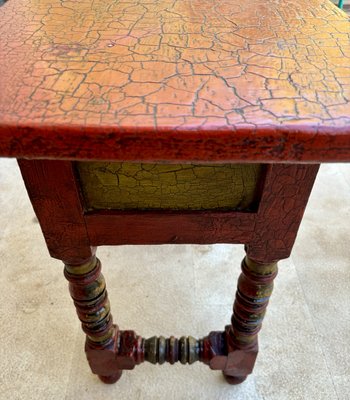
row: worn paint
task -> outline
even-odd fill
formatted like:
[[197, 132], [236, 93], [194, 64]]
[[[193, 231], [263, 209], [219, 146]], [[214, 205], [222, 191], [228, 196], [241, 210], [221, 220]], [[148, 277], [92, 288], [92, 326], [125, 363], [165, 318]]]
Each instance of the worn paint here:
[[260, 164], [163, 164], [127, 163], [77, 162], [76, 164], [85, 201], [85, 207], [89, 210], [95, 209], [136, 210], [142, 209], [151, 210], [158, 209], [181, 210], [249, 210], [255, 208], [256, 193], [257, 184], [262, 168]]

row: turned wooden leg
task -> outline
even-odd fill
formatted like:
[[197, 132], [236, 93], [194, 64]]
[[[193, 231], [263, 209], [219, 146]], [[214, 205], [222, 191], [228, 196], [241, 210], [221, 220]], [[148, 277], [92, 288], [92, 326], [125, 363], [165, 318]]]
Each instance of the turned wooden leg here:
[[104, 278], [101, 272], [101, 262], [94, 256], [82, 264], [78, 265], [65, 264], [64, 274], [69, 282], [69, 289], [75, 305], [78, 316], [82, 324], [82, 328], [86, 335], [86, 341], [85, 350], [92, 372], [98, 375], [103, 382], [108, 383], [114, 383], [120, 378], [122, 371], [118, 369], [114, 361], [116, 350], [116, 340], [118, 332], [118, 327], [113, 322]]
[[233, 384], [237, 384], [243, 382], [252, 371], [255, 363], [258, 352], [258, 336], [273, 287], [273, 281], [277, 274], [277, 262], [266, 264], [261, 263], [251, 260], [247, 255], [242, 262], [242, 272], [239, 278], [235, 301], [233, 308], [233, 314], [231, 320], [231, 326], [226, 327], [227, 353], [227, 361], [223, 373], [228, 383]]
[[261, 325], [273, 286], [273, 280], [277, 273], [277, 263], [265, 264], [254, 261], [247, 257], [242, 261], [242, 273], [239, 279], [231, 325], [226, 327], [225, 331], [216, 331], [203, 338], [198, 340], [190, 336], [178, 339], [173, 336], [167, 339], [161, 336], [144, 339], [131, 330], [120, 331], [113, 323], [104, 279], [101, 273], [101, 265], [99, 260], [94, 256], [84, 263], [77, 265], [65, 264], [65, 275], [69, 282], [70, 291], [83, 329], [87, 336], [85, 349], [92, 372], [98, 375], [104, 383], [114, 383], [119, 379], [124, 369], [130, 370], [144, 361], [162, 364], [166, 362], [173, 363], [191, 364], [197, 361], [207, 364], [211, 369], [222, 370], [227, 381], [232, 384], [240, 383], [252, 372], [258, 351], [257, 335]]

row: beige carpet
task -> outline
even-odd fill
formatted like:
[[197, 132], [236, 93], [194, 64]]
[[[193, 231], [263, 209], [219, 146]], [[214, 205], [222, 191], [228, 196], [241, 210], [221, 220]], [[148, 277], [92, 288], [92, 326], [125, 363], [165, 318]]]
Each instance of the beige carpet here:
[[[14, 160], [0, 159], [0, 258], [1, 262], [0, 303], [0, 399], [70, 400], [107, 399], [211, 399], [344, 400], [350, 397], [350, 165], [323, 165], [319, 175], [291, 258], [280, 263], [280, 272], [260, 337], [260, 352], [254, 374], [243, 384], [233, 387], [226, 384], [219, 372], [211, 371], [204, 365], [182, 366], [156, 366], [145, 364], [125, 373], [117, 384], [109, 386], [102, 383], [90, 373], [83, 351], [84, 339], [62, 273], [62, 264], [58, 261], [50, 259]], [[213, 246], [175, 246], [105, 247], [99, 249], [109, 290], [114, 318], [122, 329], [136, 329], [142, 336], [163, 335], [191, 335], [200, 337], [212, 330], [222, 329], [229, 321], [240, 261], [243, 256], [243, 246], [217, 245]]]

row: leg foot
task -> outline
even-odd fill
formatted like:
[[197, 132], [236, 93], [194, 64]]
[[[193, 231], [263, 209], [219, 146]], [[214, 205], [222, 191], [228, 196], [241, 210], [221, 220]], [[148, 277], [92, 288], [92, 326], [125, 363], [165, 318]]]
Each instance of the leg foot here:
[[263, 264], [252, 260], [247, 257], [242, 261], [242, 273], [239, 279], [238, 286], [231, 323], [224, 331], [212, 332], [206, 337], [200, 340], [190, 337], [175, 338], [153, 337], [146, 340], [131, 330], [121, 331], [113, 323], [104, 279], [101, 273], [101, 265], [98, 259], [94, 256], [85, 263], [78, 265], [65, 264], [65, 275], [69, 282], [70, 292], [77, 310], [78, 316], [82, 323], [83, 330], [87, 335], [85, 350], [92, 372], [98, 376], [103, 383], [110, 384], [117, 382], [120, 378], [124, 369], [130, 370], [144, 361], [148, 361], [154, 364], [168, 362], [172, 364], [179, 361], [183, 364], [191, 364], [197, 361], [205, 362], [211, 369], [223, 371], [224, 377], [229, 384], [238, 384], [244, 381], [253, 369], [258, 351], [258, 344], [257, 335], [261, 325], [272, 289], [272, 282], [277, 272], [277, 263]]
[[224, 376], [226, 380], [229, 384], [238, 384], [244, 381], [253, 370], [258, 352], [258, 340], [257, 335], [261, 326], [272, 290], [273, 286], [273, 280], [277, 273], [277, 263], [265, 264], [256, 262], [246, 257], [242, 263], [242, 272], [239, 279], [238, 284], [231, 322], [231, 326], [226, 326], [227, 349], [228, 353], [226, 366], [223, 370]]
[[115, 364], [116, 352], [116, 348], [115, 344], [118, 333], [118, 327], [113, 322], [104, 278], [101, 272], [101, 263], [94, 255], [83, 264], [77, 265], [73, 265], [65, 264], [65, 276], [69, 282], [69, 289], [75, 305], [78, 316], [82, 324], [82, 329], [87, 335], [85, 347], [86, 353], [92, 372], [100, 376], [101, 380], [106, 383], [114, 383], [121, 377], [121, 371]]
[[228, 375], [223, 372], [223, 375], [227, 383], [231, 384], [232, 385], [240, 384], [241, 383], [247, 379], [247, 375], [243, 376], [232, 376]]
[[117, 382], [120, 378], [122, 374], [122, 370], [119, 370], [118, 372], [112, 375], [106, 376], [99, 375], [99, 378], [103, 383], [108, 384], [113, 384]]

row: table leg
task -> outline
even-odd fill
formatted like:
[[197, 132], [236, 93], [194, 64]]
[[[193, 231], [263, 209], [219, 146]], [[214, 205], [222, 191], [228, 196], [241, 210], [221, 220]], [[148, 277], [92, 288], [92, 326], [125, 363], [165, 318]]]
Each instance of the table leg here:
[[226, 326], [227, 354], [227, 361], [223, 373], [228, 383], [233, 384], [242, 383], [253, 370], [258, 351], [258, 336], [273, 287], [273, 281], [277, 274], [277, 263], [264, 264], [254, 261], [247, 256], [242, 260], [242, 272], [239, 278], [235, 301], [233, 308], [233, 314], [231, 320], [231, 326]]
[[122, 373], [114, 361], [116, 356], [116, 340], [118, 331], [118, 327], [113, 322], [104, 278], [101, 272], [101, 263], [94, 255], [84, 263], [79, 265], [65, 264], [64, 274], [69, 282], [69, 289], [75, 305], [78, 316], [82, 324], [82, 328], [86, 335], [86, 341], [85, 350], [92, 372], [98, 375], [103, 382], [108, 383], [114, 383], [119, 379]]
[[86, 341], [85, 350], [92, 372], [98, 375], [104, 383], [115, 383], [121, 376], [123, 369], [132, 369], [137, 365], [145, 361], [161, 364], [165, 362], [174, 363], [179, 361], [183, 364], [199, 361], [203, 362], [215, 370], [222, 370], [227, 381], [232, 384], [240, 383], [252, 372], [258, 351], [257, 333], [260, 329], [273, 285], [273, 280], [277, 273], [277, 263], [265, 264], [256, 262], [247, 257], [242, 262], [242, 273], [239, 279], [231, 325], [226, 327], [225, 331], [212, 332], [205, 338], [198, 340], [191, 337], [183, 337], [179, 339], [172, 337], [168, 339], [153, 337], [149, 339], [144, 339], [133, 331], [120, 331], [117, 325], [113, 324], [105, 281], [101, 271], [101, 264], [97, 257], [93, 256], [80, 265], [65, 264], [64, 274], [69, 282], [69, 289], [75, 305], [83, 330], [86, 334]]
[[308, 165], [276, 164], [270, 166], [255, 225], [253, 238], [246, 246], [247, 255], [242, 263], [242, 273], [239, 279], [233, 313], [231, 320], [231, 326], [226, 327], [227, 360], [222, 369], [225, 377], [229, 383], [234, 384], [242, 382], [253, 369], [258, 351], [258, 342], [257, 335], [261, 327], [262, 322], [273, 286], [273, 280], [277, 273], [277, 260], [289, 258], [300, 223], [318, 170], [319, 165]]
[[252, 236], [246, 247], [247, 256], [242, 263], [242, 273], [239, 279], [231, 325], [220, 331], [211, 332], [205, 337], [198, 340], [192, 337], [170, 338], [159, 337], [143, 338], [131, 330], [120, 331], [113, 323], [100, 261], [95, 257], [95, 248], [91, 247], [90, 238], [86, 229], [85, 213], [82, 207], [73, 164], [65, 161], [31, 160], [18, 160], [35, 211], [39, 220], [51, 255], [65, 262], [65, 275], [70, 283], [70, 291], [85, 333], [87, 334], [85, 350], [92, 372], [98, 375], [106, 383], [116, 382], [120, 377], [123, 369], [130, 370], [145, 361], [157, 364], [181, 362], [183, 364], [191, 364], [197, 361], [207, 364], [211, 369], [223, 371], [224, 375], [229, 383], [233, 384], [241, 382], [252, 372], [258, 351], [257, 335], [261, 325], [277, 271], [277, 260], [289, 257], [319, 165], [272, 165], [268, 167], [258, 211], [255, 216]]

